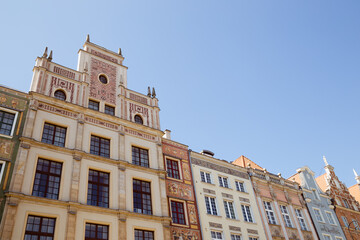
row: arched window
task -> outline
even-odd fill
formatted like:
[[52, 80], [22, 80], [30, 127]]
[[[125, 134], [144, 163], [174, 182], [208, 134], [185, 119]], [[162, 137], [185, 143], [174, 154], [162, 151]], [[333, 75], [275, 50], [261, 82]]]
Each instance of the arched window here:
[[61, 100], [66, 100], [66, 93], [65, 95], [64, 91], [60, 90], [56, 90], [54, 94], [54, 97]]
[[141, 116], [139, 115], [135, 115], [134, 119], [135, 121], [135, 123], [142, 124], [143, 124], [143, 120]]

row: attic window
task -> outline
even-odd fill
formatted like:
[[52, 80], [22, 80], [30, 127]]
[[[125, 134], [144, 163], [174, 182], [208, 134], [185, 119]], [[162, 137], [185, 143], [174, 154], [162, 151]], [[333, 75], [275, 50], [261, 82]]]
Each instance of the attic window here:
[[66, 100], [66, 93], [65, 95], [64, 91], [60, 90], [56, 90], [54, 94], [54, 97], [61, 100]]
[[108, 82], [108, 81], [107, 77], [103, 74], [102, 74], [100, 75], [99, 76], [99, 81], [104, 84], [107, 84]]

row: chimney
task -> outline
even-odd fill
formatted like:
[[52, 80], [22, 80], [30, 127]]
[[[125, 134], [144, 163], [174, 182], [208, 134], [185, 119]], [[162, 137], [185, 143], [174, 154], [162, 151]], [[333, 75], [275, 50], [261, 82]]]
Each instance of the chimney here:
[[200, 153], [207, 156], [213, 157], [215, 155], [212, 151], [208, 150], [205, 150], [205, 149], [200, 152]]
[[171, 140], [171, 130], [166, 129], [164, 132], [163, 138]]

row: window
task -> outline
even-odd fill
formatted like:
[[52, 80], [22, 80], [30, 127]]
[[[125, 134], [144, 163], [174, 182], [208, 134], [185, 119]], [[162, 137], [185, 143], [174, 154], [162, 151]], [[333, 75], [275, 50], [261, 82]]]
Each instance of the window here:
[[99, 102], [91, 100], [89, 100], [88, 107], [90, 109], [94, 110], [99, 111]]
[[0, 183], [1, 183], [4, 170], [5, 170], [6, 162], [5, 161], [1, 161], [0, 159]]
[[276, 220], [274, 212], [272, 209], [271, 203], [266, 201], [263, 202], [265, 209], [268, 220], [269, 223], [272, 224], [276, 224]]
[[152, 214], [151, 195], [151, 189], [150, 182], [149, 182], [133, 179], [133, 202], [134, 212], [146, 214], [150, 215]]
[[337, 237], [336, 235], [335, 239], [338, 240], [343, 240], [343, 238], [341, 237]]
[[221, 232], [211, 231], [211, 239], [214, 240], [218, 240], [218, 239], [222, 240], [223, 238], [222, 237], [222, 233]]
[[249, 240], [258, 240], [258, 237], [249, 237]]
[[325, 211], [327, 212], [325, 212], [327, 217], [330, 224], [336, 225], [335, 221], [331, 212]]
[[15, 120], [16, 114], [14, 113], [7, 112], [0, 110], [0, 134], [7, 135], [12, 135], [13, 127]]
[[89, 172], [88, 184], [87, 203], [89, 205], [97, 206], [102, 207], [109, 207], [109, 173], [93, 170], [90, 169]]
[[182, 202], [172, 201], [171, 202], [171, 207], [172, 219], [173, 223], [180, 224], [185, 224], [185, 220], [184, 205]]
[[219, 176], [218, 178], [219, 180], [219, 184], [222, 188], [223, 187], [229, 188], [228, 182], [228, 178]]
[[315, 190], [317, 189], [312, 189], [313, 195], [314, 195], [314, 199], [319, 200], [320, 200], [320, 198], [317, 191]]
[[295, 209], [296, 215], [298, 219], [299, 225], [300, 223], [301, 230], [303, 230], [307, 231], [307, 228], [305, 220], [300, 209]]
[[322, 222], [324, 222], [323, 218], [319, 209], [317, 209], [313, 208], [314, 214], [315, 212], [315, 216], [317, 220], [317, 221]]
[[63, 147], [65, 146], [66, 128], [51, 124], [47, 123], [45, 123], [44, 126], [42, 138], [42, 142], [54, 145]]
[[139, 115], [135, 115], [134, 119], [135, 123], [142, 124], [143, 124], [143, 120], [141, 116]]
[[60, 90], [56, 90], [54, 93], [54, 97], [60, 100], [66, 101], [64, 100], [66, 100], [66, 93], [65, 95], [64, 91]]
[[236, 189], [237, 191], [246, 192], [245, 189], [244, 183], [243, 182], [235, 181]]
[[217, 210], [215, 198], [211, 197], [205, 196], [205, 202], [208, 215], [209, 214], [214, 215], [218, 215], [217, 212]]
[[109, 232], [109, 226], [105, 225], [96, 224], [90, 223], [86, 223], [85, 232], [85, 240], [108, 240]]
[[211, 183], [212, 183], [211, 178], [211, 177], [210, 173], [206, 172], [200, 171], [201, 179], [202, 182]]
[[105, 113], [111, 115], [113, 115], [114, 117], [115, 113], [115, 107], [109, 106], [110, 105], [105, 105]]
[[343, 216], [341, 217], [345, 226], [345, 227], [349, 227], [349, 224], [345, 216]]
[[37, 164], [35, 177], [32, 195], [42, 197], [53, 199], [58, 199], [61, 176], [62, 168], [62, 163], [47, 160], [39, 158]]
[[92, 154], [98, 155], [104, 157], [110, 157], [110, 139], [107, 139], [91, 135], [90, 152]]
[[347, 208], [350, 208], [348, 203], [346, 199], [343, 199], [344, 206]]
[[154, 232], [152, 231], [141, 230], [139, 229], [135, 229], [135, 240], [154, 240]]
[[132, 163], [137, 165], [145, 167], [149, 167], [149, 161], [148, 150], [132, 146]]
[[100, 74], [98, 78], [101, 83], [106, 84], [108, 83], [108, 81], [107, 77], [103, 74], [101, 74], [101, 76]]
[[286, 226], [291, 228], [293, 227], [292, 224], [291, 219], [289, 215], [287, 207], [283, 205], [280, 205], [280, 207], [283, 217], [284, 221]]
[[236, 219], [235, 213], [233, 205], [233, 202], [227, 201], [223, 201], [224, 203], [225, 210], [226, 216], [227, 218]]
[[51, 218], [43, 217], [39, 216], [29, 215], [27, 219], [27, 221], [24, 240], [41, 239], [51, 240], [54, 239], [54, 234], [56, 218]]
[[235, 234], [231, 234], [231, 240], [241, 240], [241, 235]]
[[241, 205], [243, 215], [244, 219], [244, 221], [249, 222], [254, 222], [252, 216], [250, 206], [246, 205]]
[[329, 235], [323, 234], [324, 240], [331, 240], [331, 236]]
[[354, 219], [352, 221], [355, 229], [359, 230], [359, 226], [357, 221]]
[[179, 162], [175, 160], [167, 159], [166, 158], [167, 166], [167, 176], [171, 178], [180, 179], [179, 164], [178, 164]]

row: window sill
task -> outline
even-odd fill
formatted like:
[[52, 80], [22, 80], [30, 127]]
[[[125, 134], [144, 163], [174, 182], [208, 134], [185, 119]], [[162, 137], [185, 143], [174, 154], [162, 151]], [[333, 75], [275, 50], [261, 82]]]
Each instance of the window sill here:
[[221, 218], [223, 216], [219, 215], [215, 215], [207, 213], [208, 216], [211, 216]]

